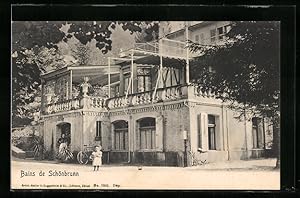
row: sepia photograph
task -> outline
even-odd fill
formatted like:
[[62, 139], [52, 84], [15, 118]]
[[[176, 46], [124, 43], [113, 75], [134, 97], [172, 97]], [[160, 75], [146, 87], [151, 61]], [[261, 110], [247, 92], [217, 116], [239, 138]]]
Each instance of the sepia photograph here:
[[202, 21], [197, 21], [11, 21], [11, 186], [12, 190], [74, 189], [87, 190], [122, 190], [126, 189], [173, 190], [280, 190], [280, 21]]

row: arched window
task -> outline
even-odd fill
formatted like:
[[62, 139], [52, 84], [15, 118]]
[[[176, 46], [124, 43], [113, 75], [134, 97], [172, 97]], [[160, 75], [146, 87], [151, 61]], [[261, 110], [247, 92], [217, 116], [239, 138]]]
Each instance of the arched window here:
[[114, 132], [114, 146], [115, 150], [127, 150], [128, 148], [128, 122], [123, 120], [121, 120], [113, 122]]
[[147, 117], [148, 118], [143, 118], [138, 121], [139, 123], [140, 141], [140, 148], [143, 149], [155, 149], [156, 145], [155, 136], [156, 138], [156, 133], [155, 118], [151, 118]]

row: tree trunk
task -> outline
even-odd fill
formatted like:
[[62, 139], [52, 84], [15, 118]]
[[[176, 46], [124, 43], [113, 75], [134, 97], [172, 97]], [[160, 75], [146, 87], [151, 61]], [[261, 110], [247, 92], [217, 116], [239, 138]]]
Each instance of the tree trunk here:
[[276, 168], [280, 168], [280, 120], [278, 116], [277, 115], [274, 119], [273, 124], [273, 144], [272, 148], [274, 156], [277, 158], [276, 163], [275, 169]]

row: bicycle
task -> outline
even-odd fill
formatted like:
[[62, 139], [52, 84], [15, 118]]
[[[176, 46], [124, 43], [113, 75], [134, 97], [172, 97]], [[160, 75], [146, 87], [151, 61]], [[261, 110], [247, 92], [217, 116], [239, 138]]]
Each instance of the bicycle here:
[[85, 145], [84, 146], [83, 150], [78, 153], [77, 156], [77, 160], [79, 164], [87, 164], [89, 160], [90, 162], [92, 159], [90, 158], [91, 154], [91, 153], [93, 150], [93, 146], [89, 146]]

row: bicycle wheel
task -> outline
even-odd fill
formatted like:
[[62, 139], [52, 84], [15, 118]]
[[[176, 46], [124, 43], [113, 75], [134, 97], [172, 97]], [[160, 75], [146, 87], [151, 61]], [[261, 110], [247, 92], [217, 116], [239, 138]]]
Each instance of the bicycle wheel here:
[[79, 164], [87, 164], [89, 159], [87, 154], [85, 152], [81, 151], [77, 154], [77, 160]]

